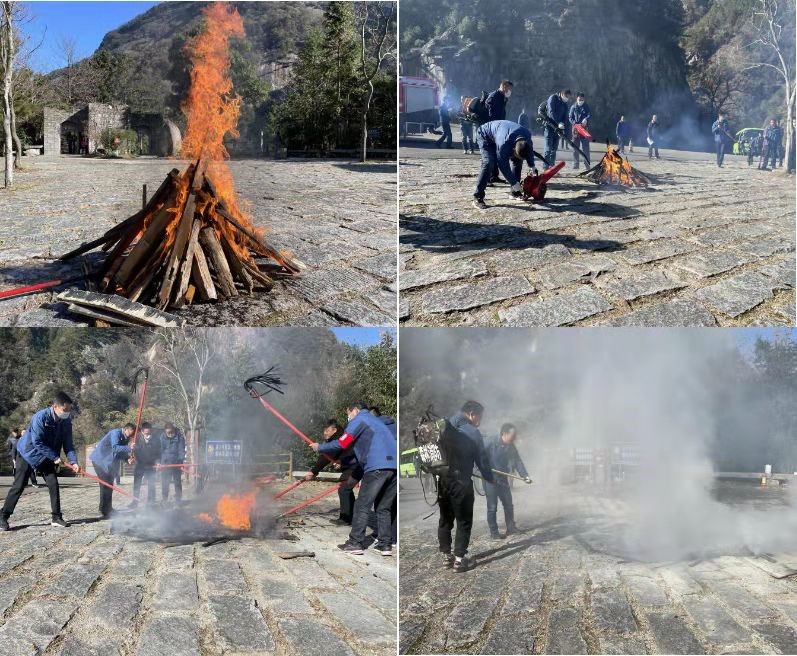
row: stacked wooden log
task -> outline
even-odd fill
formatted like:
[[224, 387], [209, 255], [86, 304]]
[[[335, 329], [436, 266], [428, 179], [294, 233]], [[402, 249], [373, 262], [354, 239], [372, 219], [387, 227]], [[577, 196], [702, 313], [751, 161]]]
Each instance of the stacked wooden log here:
[[271, 290], [275, 278], [293, 275], [299, 272], [301, 264], [266, 244], [241, 218], [236, 218], [219, 196], [207, 171], [207, 160], [200, 159], [182, 171], [172, 170], [141, 211], [109, 230], [102, 236], [62, 256], [60, 260], [68, 260], [100, 246], [107, 254], [97, 276], [98, 292], [114, 294], [160, 308], [178, 308], [196, 301], [214, 301], [251, 293], [257, 289]]

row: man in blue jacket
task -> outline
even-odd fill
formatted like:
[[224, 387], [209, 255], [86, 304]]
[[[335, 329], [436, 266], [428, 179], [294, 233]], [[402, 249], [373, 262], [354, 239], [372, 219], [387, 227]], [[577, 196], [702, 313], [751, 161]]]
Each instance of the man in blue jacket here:
[[564, 89], [557, 94], [552, 94], [548, 99], [546, 103], [546, 111], [548, 119], [544, 123], [545, 152], [543, 154], [545, 159], [551, 166], [555, 164], [559, 139], [559, 135], [554, 128], [555, 125], [563, 134], [567, 134], [569, 130], [569, 103], [573, 93], [568, 89]]
[[[135, 424], [127, 423], [121, 428], [117, 428], [110, 431], [98, 442], [91, 456], [91, 460], [94, 466], [97, 476], [111, 486], [118, 477], [118, 473], [122, 462], [130, 458], [132, 450], [128, 443], [135, 433]], [[99, 511], [103, 518], [108, 519], [113, 511], [112, 502], [113, 490], [100, 484], [100, 494]]]
[[[186, 446], [184, 437], [171, 421], [164, 424], [164, 431], [160, 437], [161, 447], [161, 464], [166, 465], [184, 464], [185, 458]], [[162, 470], [161, 474], [162, 490], [162, 502], [168, 501], [170, 482], [174, 482], [175, 500], [179, 504], [182, 498], [182, 467], [170, 467]], [[141, 431], [151, 430], [151, 425], [144, 423]]]
[[[485, 407], [476, 401], [467, 400], [459, 412], [447, 420], [456, 433], [453, 439], [447, 439], [448, 467], [447, 473], [438, 478], [438, 502], [440, 513], [438, 528], [438, 542], [444, 565], [453, 567], [455, 571], [464, 572], [469, 568], [466, 556], [469, 545], [473, 521], [474, 492], [472, 478], [474, 466], [478, 468], [486, 482], [493, 484], [494, 480], [482, 435], [479, 430]], [[454, 537], [452, 554], [452, 535], [456, 525], [456, 533]]]
[[52, 517], [50, 526], [61, 527], [68, 527], [62, 516], [60, 504], [60, 490], [56, 471], [63, 464], [60, 454], [63, 449], [69, 462], [68, 466], [76, 473], [80, 471], [73, 443], [71, 418], [72, 402], [71, 398], [63, 392], [57, 392], [51, 406], [40, 411], [33, 415], [28, 429], [20, 439], [17, 445], [18, 454], [14, 479], [0, 514], [0, 530], [9, 531], [8, 519], [12, 515], [22, 493], [30, 476], [31, 470], [35, 470], [42, 474], [49, 491]]
[[625, 152], [625, 145], [630, 142], [630, 127], [622, 115], [616, 125], [616, 136], [618, 147], [617, 149], [619, 153], [624, 154]]
[[530, 168], [534, 170], [533, 144], [530, 130], [510, 121], [491, 121], [479, 127], [477, 131], [477, 138], [481, 153], [481, 169], [473, 196], [473, 205], [478, 209], [486, 209], [485, 191], [489, 181], [492, 169], [496, 165], [511, 186], [511, 195], [520, 198], [522, 189], [520, 181], [523, 162], [527, 162]]
[[714, 138], [716, 149], [716, 159], [718, 168], [722, 168], [724, 160], [725, 151], [729, 141], [729, 129], [728, 122], [723, 112], [719, 112], [717, 120], [712, 124], [712, 131]]
[[498, 529], [497, 520], [497, 510], [499, 498], [503, 507], [506, 527], [506, 536], [518, 532], [514, 519], [512, 493], [508, 477], [496, 471], [511, 473], [515, 470], [529, 484], [531, 480], [515, 446], [516, 428], [512, 423], [505, 423], [501, 427], [499, 436], [491, 440], [487, 446], [488, 457], [495, 476], [495, 484], [485, 483], [485, 489], [487, 505], [487, 520], [490, 531], [491, 539], [501, 539]]
[[352, 447], [356, 458], [363, 470], [359, 493], [355, 502], [351, 531], [347, 543], [338, 546], [345, 552], [356, 555], [362, 554], [366, 543], [366, 531], [370, 509], [375, 508], [377, 516], [378, 538], [375, 550], [383, 556], [393, 556], [391, 541], [391, 508], [396, 497], [397, 461], [397, 442], [387, 425], [374, 416], [361, 403], [352, 403], [346, 409], [348, 423], [341, 437], [324, 444], [314, 444], [312, 448], [317, 452], [333, 455]]
[[[501, 121], [506, 119], [506, 106], [512, 93], [513, 83], [508, 80], [502, 80], [498, 89], [490, 93], [485, 100], [485, 104], [487, 112], [487, 122], [492, 121]], [[498, 167], [494, 164], [489, 182], [493, 184], [500, 181]]]
[[[590, 106], [586, 103], [585, 94], [582, 92], [578, 92], [576, 98], [576, 103], [571, 106], [569, 111], [568, 118], [571, 127], [579, 124], [586, 128], [591, 120], [592, 116]], [[573, 141], [588, 157], [590, 154], [590, 143], [588, 139], [578, 135], [573, 131], [572, 136]], [[579, 155], [578, 150], [573, 149], [574, 159], [574, 167], [577, 171], [579, 167]], [[589, 164], [585, 160], [585, 169], [589, 168]]]
[[452, 146], [452, 133], [450, 125], [450, 109], [447, 98], [443, 98], [440, 104], [438, 113], [443, 133], [441, 137], [436, 142], [436, 147], [440, 149], [445, 141], [446, 143], [446, 148], [450, 149]]

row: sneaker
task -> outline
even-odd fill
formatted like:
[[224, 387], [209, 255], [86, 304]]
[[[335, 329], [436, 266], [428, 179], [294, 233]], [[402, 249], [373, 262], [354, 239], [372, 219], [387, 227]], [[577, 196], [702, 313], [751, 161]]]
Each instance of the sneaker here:
[[442, 552], [440, 553], [443, 565], [449, 567], [453, 565], [455, 559], [452, 553], [448, 552]]
[[351, 526], [351, 522], [352, 521], [341, 518], [336, 518], [332, 520], [331, 519], [331, 523], [335, 525], [342, 526]]
[[497, 532], [491, 532], [490, 537], [493, 540], [500, 540], [504, 539], [504, 536]]
[[474, 198], [472, 204], [474, 208], [481, 210], [486, 210], [488, 207], [484, 200], [479, 198]]
[[361, 555], [364, 553], [361, 546], [351, 542], [347, 541], [347, 542], [338, 546], [339, 549], [346, 553], [353, 555]]
[[393, 551], [391, 545], [381, 546], [377, 545], [375, 548], [376, 552], [383, 556], [393, 556]]
[[9, 522], [8, 524], [8, 519], [5, 517], [0, 516], [0, 531], [9, 531], [10, 529]]
[[50, 525], [54, 527], [58, 527], [65, 528], [69, 527], [69, 523], [66, 522], [63, 518], [59, 517], [57, 518], [52, 518], [51, 521]]
[[454, 561], [453, 566], [454, 571], [459, 572], [463, 572], [467, 571], [469, 563], [466, 557], [456, 557]]

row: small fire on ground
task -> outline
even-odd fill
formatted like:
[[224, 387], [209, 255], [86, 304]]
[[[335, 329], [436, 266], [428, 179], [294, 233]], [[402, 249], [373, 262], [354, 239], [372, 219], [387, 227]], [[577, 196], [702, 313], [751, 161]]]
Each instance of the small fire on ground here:
[[649, 178], [633, 167], [611, 144], [607, 144], [607, 151], [597, 165], [578, 175], [596, 183], [626, 187], [646, 187], [650, 182]]

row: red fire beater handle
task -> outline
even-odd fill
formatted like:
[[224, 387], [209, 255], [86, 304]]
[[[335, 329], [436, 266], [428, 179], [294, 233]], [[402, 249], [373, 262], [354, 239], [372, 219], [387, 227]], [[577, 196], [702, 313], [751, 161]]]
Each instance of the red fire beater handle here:
[[302, 478], [297, 481], [277, 494], [272, 498], [276, 500], [280, 498], [306, 481]]
[[342, 481], [331, 488], [289, 509], [279, 515], [280, 518], [297, 511], [317, 501], [342, 487], [347, 481]]
[[124, 490], [123, 489], [111, 484], [104, 481], [98, 477], [93, 475], [82, 469], [79, 469], [78, 475], [86, 477], [96, 481], [101, 485], [111, 489], [116, 492], [132, 499], [136, 501], [140, 501], [137, 497]]
[[0, 300], [11, 298], [66, 284], [67, 284], [81, 280], [85, 277], [81, 275], [73, 278], [54, 280], [7, 290], [0, 292]]
[[[287, 419], [272, 406], [260, 395], [259, 399], [262, 405], [296, 434], [309, 445], [316, 444], [297, 428]], [[323, 453], [319, 453], [331, 463], [337, 462], [335, 459]]]

